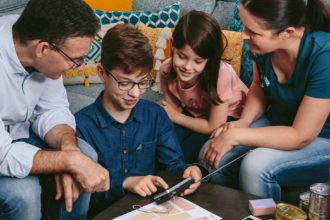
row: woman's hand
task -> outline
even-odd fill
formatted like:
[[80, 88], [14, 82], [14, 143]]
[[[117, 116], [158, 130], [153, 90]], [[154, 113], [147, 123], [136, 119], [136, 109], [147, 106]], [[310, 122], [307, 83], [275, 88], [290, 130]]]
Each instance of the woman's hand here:
[[162, 106], [167, 113], [167, 114], [172, 122], [175, 122], [175, 117], [176, 119], [177, 115], [181, 113], [181, 108], [177, 108], [168, 102], [164, 100], [161, 103]]
[[183, 174], [182, 178], [186, 178], [191, 177], [194, 179], [195, 183], [190, 185], [181, 195], [182, 196], [184, 196], [192, 193], [200, 186], [200, 182], [199, 182], [202, 177], [202, 175], [201, 171], [198, 166], [191, 166], [187, 168], [186, 168]]
[[239, 120], [227, 122], [221, 125], [213, 131], [210, 137], [210, 138], [214, 138], [220, 134], [220, 133], [225, 132], [228, 130], [232, 128], [244, 128], [249, 126], [249, 123], [242, 119]]
[[223, 131], [218, 135], [212, 139], [211, 140], [208, 145], [205, 149], [203, 154], [202, 159], [205, 163], [206, 164], [214, 169], [218, 169], [219, 163], [222, 157], [236, 145], [238, 144], [236, 143], [235, 142], [235, 129], [233, 128], [228, 129], [230, 130]]
[[166, 189], [168, 188], [168, 185], [161, 177], [157, 176], [147, 175], [149, 176], [133, 176], [126, 178], [126, 179], [123, 183], [123, 188], [133, 193], [135, 193], [143, 197], [149, 196], [156, 192], [157, 191], [157, 187], [160, 187]]

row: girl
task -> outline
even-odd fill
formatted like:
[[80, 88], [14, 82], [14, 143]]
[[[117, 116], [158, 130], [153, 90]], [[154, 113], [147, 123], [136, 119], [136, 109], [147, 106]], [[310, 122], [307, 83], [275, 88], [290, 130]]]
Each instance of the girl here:
[[[254, 60], [254, 78], [241, 119], [220, 128], [211, 144], [206, 144], [202, 160], [215, 168], [221, 165], [250, 150], [249, 145], [257, 148], [248, 153], [241, 163], [239, 177], [241, 188], [246, 192], [264, 197], [272, 197], [277, 200], [281, 201], [281, 187], [293, 187], [308, 186], [316, 182], [323, 182], [328, 181], [328, 170], [330, 166], [330, 73], [330, 15], [328, 10], [321, 0], [241, 0], [240, 11], [240, 16], [244, 25], [243, 38], [248, 41]], [[232, 184], [237, 180], [238, 174], [234, 165], [220, 171], [215, 179], [220, 184]]]
[[206, 13], [197, 11], [191, 11], [180, 19], [173, 33], [173, 57], [165, 61], [161, 67], [161, 85], [164, 96], [163, 106], [170, 118], [176, 124], [176, 130], [187, 163], [197, 162], [198, 155], [200, 148], [203, 144], [209, 138], [209, 134], [217, 127], [229, 120], [239, 119], [248, 89], [238, 77], [231, 65], [221, 59], [224, 49], [223, 39], [221, 30], [216, 20]]

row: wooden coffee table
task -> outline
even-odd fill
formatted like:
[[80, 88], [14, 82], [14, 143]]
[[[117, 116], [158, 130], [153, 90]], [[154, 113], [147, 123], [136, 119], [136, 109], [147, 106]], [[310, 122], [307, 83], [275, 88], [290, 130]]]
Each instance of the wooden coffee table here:
[[[192, 194], [184, 198], [196, 204], [221, 217], [226, 220], [240, 220], [247, 216], [251, 214], [248, 208], [248, 200], [255, 199], [260, 199], [260, 197], [252, 195], [247, 194], [240, 191], [225, 187], [209, 183], [202, 183], [198, 190]], [[115, 218], [133, 210], [131, 205], [139, 205], [143, 206], [148, 204], [152, 202], [152, 197], [143, 198], [135, 194], [129, 193], [121, 199], [97, 215], [93, 220], [107, 220]], [[180, 176], [168, 173], [160, 173], [159, 175], [163, 177], [166, 182], [171, 186], [180, 181]], [[273, 215], [261, 218], [264, 219], [273, 219]]]

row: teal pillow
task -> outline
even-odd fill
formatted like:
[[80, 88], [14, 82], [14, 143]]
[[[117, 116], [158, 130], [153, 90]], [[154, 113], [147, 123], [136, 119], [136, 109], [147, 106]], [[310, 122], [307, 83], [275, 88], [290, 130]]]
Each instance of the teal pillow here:
[[[242, 60], [241, 71], [241, 75], [240, 77], [243, 82], [249, 87], [253, 79], [253, 75], [252, 60], [248, 44], [247, 42], [244, 42], [243, 49]], [[234, 15], [230, 25], [230, 30], [237, 31], [242, 31], [243, 29], [243, 25], [240, 19], [239, 12], [240, 0], [235, 0], [235, 4]]]
[[145, 11], [128, 11], [124, 12], [116, 11], [109, 12], [100, 10], [95, 10], [95, 14], [99, 17], [101, 25], [112, 23], [115, 23], [120, 21], [134, 25], [135, 25], [139, 22], [144, 24], [149, 27], [154, 28], [160, 28], [167, 27], [174, 28], [179, 18], [181, 8], [179, 2], [172, 5], [164, 8], [155, 10]]

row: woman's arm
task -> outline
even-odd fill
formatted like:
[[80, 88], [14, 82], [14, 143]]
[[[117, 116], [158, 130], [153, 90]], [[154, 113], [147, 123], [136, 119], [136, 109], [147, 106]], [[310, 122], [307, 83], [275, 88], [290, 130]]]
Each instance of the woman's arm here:
[[249, 89], [245, 105], [239, 121], [245, 125], [242, 127], [248, 127], [251, 123], [255, 121], [262, 116], [268, 106], [268, 104], [265, 96], [261, 87], [261, 83], [258, 71], [255, 62], [253, 62], [253, 81]]
[[330, 104], [330, 99], [313, 98], [308, 96], [305, 96], [302, 101], [297, 112], [295, 119], [292, 126], [271, 126], [255, 128], [231, 128], [215, 137], [203, 153], [203, 160], [208, 164], [215, 168], [217, 167], [223, 155], [232, 149], [234, 146], [239, 145], [270, 148], [282, 150], [295, 150], [303, 148], [314, 140], [320, 132], [329, 114]]
[[304, 147], [310, 143], [318, 136], [329, 114], [330, 106], [330, 99], [322, 99], [305, 96], [302, 101], [297, 112], [295, 119], [292, 126], [274, 126], [255, 128], [251, 128], [242, 130], [238, 129], [235, 131], [237, 143], [249, 146], [262, 147], [286, 150], [296, 150]]

